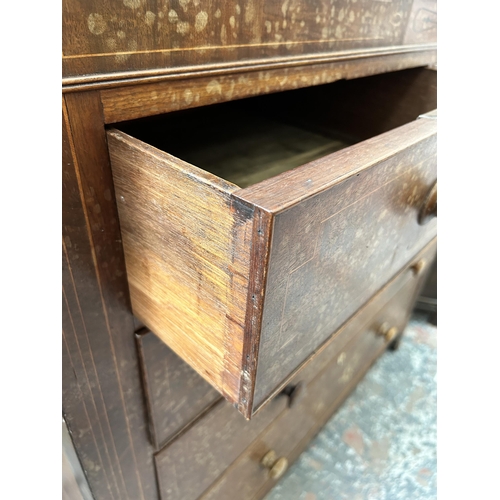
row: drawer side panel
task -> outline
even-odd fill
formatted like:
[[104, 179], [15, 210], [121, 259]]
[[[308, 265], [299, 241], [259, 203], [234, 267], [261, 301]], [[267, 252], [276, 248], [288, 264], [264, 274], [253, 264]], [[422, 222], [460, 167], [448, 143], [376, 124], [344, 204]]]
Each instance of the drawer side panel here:
[[232, 211], [230, 194], [234, 186], [116, 130], [107, 133], [118, 206], [133, 313], [175, 352], [231, 401], [237, 402], [243, 347], [243, 328], [246, 310], [249, 271], [249, 257], [239, 245], [236, 251], [233, 241], [235, 234], [240, 239], [251, 238], [252, 224], [252, 212]]

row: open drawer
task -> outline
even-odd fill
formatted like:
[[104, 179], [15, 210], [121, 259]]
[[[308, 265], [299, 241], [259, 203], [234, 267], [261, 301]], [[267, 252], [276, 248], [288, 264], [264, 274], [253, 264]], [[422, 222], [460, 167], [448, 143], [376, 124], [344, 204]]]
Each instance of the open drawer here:
[[435, 71], [415, 69], [258, 97], [124, 123], [107, 132], [133, 311], [135, 315], [241, 411], [248, 418], [258, 410], [284, 380], [435, 236], [436, 113], [428, 113], [435, 108]]

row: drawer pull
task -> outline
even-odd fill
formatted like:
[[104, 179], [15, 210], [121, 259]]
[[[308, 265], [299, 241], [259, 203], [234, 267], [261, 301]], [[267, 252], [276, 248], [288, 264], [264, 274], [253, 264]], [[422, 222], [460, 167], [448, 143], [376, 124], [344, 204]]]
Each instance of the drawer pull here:
[[437, 216], [437, 180], [428, 193], [425, 199], [424, 204], [419, 214], [418, 219], [419, 224], [424, 225], [428, 223], [432, 219]]
[[398, 328], [393, 326], [392, 328], [388, 323], [383, 323], [380, 327], [378, 331], [378, 334], [384, 337], [384, 339], [388, 342], [390, 342], [397, 336], [398, 332]]
[[261, 461], [261, 465], [269, 470], [269, 477], [274, 480], [276, 480], [280, 478], [288, 468], [288, 461], [286, 457], [282, 457], [278, 458], [274, 450], [271, 450], [265, 454]]
[[303, 381], [299, 381], [296, 385], [288, 386], [283, 390], [283, 394], [285, 394], [289, 399], [288, 405], [290, 408], [296, 405], [299, 401], [303, 399], [307, 391], [306, 385]]
[[413, 272], [416, 276], [421, 274], [422, 272], [425, 268], [427, 264], [426, 260], [425, 259], [421, 259], [415, 263], [411, 266], [411, 268]]

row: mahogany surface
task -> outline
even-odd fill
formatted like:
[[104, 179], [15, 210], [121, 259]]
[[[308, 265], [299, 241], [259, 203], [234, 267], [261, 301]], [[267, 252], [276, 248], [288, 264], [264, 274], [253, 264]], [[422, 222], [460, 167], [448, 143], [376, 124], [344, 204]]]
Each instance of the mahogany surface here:
[[[161, 474], [161, 453], [179, 446], [180, 440], [223, 404], [244, 435], [246, 425], [256, 426], [269, 407], [263, 407], [252, 422], [246, 422], [227, 402], [217, 402], [217, 393], [163, 344], [155, 351], [156, 336], [136, 338], [144, 323], [133, 315], [126, 267], [106, 129], [122, 122], [237, 100], [244, 106], [246, 97], [283, 92], [276, 105], [284, 119], [287, 110], [285, 91], [302, 88], [308, 93], [324, 84], [415, 68], [397, 82], [391, 76], [379, 85], [356, 82], [360, 113], [372, 90], [381, 106], [373, 121], [392, 129], [417, 117], [383, 117], [389, 81], [392, 94], [413, 95], [400, 109], [428, 108], [435, 84], [425, 66], [436, 64], [436, 2], [432, 0], [398, 0], [392, 3], [363, 0], [308, 1], [187, 1], [123, 0], [63, 1], [63, 96], [62, 100], [63, 238], [62, 250], [63, 280], [63, 414], [76, 452], [94, 498], [106, 500], [158, 500], [175, 482], [175, 476]], [[362, 342], [360, 364], [341, 396], [314, 390], [265, 426], [248, 440], [224, 463], [214, 484], [211, 476], [205, 487], [206, 498], [225, 498], [236, 486], [245, 498], [260, 498], [272, 485], [256, 462], [270, 445], [281, 448], [291, 462], [299, 453], [373, 360], [371, 348]], [[256, 236], [272, 229], [273, 217], [268, 210], [256, 209], [250, 219], [247, 200], [234, 205], [246, 221], [250, 220], [240, 250], [253, 238], [255, 244], [246, 264], [253, 278], [238, 307], [246, 312], [238, 321], [248, 338], [256, 339], [264, 302], [258, 304], [254, 314], [246, 314], [253, 306], [252, 298], [266, 283], [260, 262], [267, 259], [268, 246]], [[287, 400], [277, 394], [298, 375], [324, 374], [326, 387], [338, 383], [338, 374], [326, 353], [333, 335], [268, 393], [280, 404]], [[255, 342], [245, 342], [232, 352], [236, 357], [227, 361], [256, 360]], [[289, 172], [290, 191], [282, 194], [288, 200], [301, 200], [300, 178]], [[273, 189], [272, 180], [263, 191], [253, 189], [254, 202], [268, 199]], [[364, 329], [357, 310], [350, 323], [353, 334]], [[295, 439], [280, 432], [283, 426], [300, 427]], [[227, 381], [240, 401], [246, 398], [236, 382]], [[346, 323], [338, 332], [338, 342], [351, 337]], [[398, 314], [409, 314], [411, 300], [397, 307]], [[214, 432], [224, 433], [222, 420], [213, 423]], [[229, 187], [229, 198], [235, 202], [236, 187]], [[165, 391], [166, 380], [176, 380], [175, 386]], [[284, 206], [278, 195], [273, 203], [282, 210]], [[249, 399], [240, 409], [253, 410]], [[192, 484], [201, 484], [204, 478], [194, 476]], [[380, 338], [371, 336], [370, 341], [382, 346]], [[324, 125], [317, 117], [314, 121], [319, 131]], [[196, 457], [186, 454], [186, 467]], [[351, 99], [351, 110], [354, 116], [356, 99]], [[414, 255], [402, 266], [407, 271]], [[325, 408], [313, 411], [323, 399]], [[314, 184], [312, 191], [327, 186]], [[304, 121], [311, 122], [302, 109]]]

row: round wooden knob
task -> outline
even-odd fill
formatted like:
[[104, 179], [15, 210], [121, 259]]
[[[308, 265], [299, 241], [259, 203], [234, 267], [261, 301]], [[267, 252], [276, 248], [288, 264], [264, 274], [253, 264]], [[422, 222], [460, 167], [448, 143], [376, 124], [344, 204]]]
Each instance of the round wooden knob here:
[[276, 452], [274, 450], [270, 450], [261, 460], [261, 465], [269, 470], [269, 477], [274, 480], [280, 478], [288, 468], [288, 461], [286, 457], [277, 458]]
[[388, 342], [390, 342], [397, 336], [398, 332], [398, 328], [394, 326], [391, 327], [388, 323], [383, 323], [380, 327], [378, 331], [378, 334], [384, 337], [384, 339]]
[[419, 224], [423, 225], [428, 223], [432, 218], [437, 217], [437, 180], [428, 193], [424, 201], [424, 203], [419, 213], [418, 220]]

